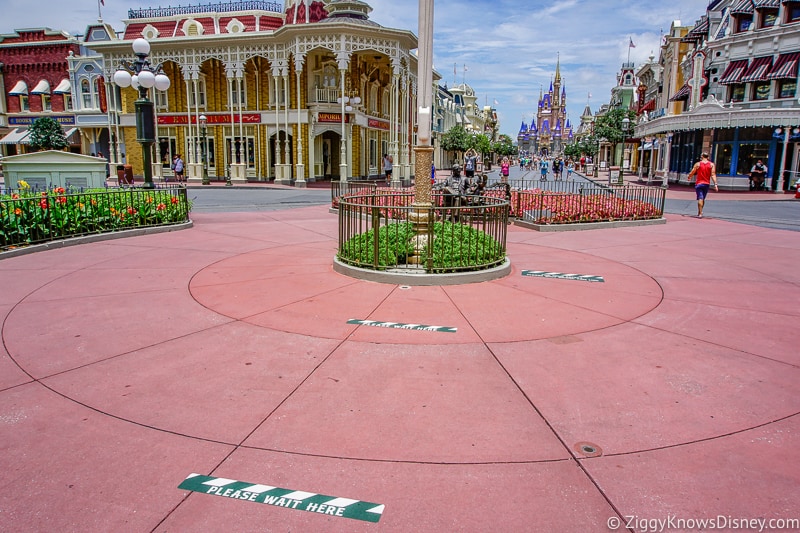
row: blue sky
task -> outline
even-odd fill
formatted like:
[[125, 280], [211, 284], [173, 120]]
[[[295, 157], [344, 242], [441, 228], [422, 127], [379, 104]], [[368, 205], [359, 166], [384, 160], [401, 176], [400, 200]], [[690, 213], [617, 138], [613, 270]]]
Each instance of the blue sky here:
[[[705, 12], [706, 0], [671, 0], [660, 2], [593, 0], [434, 0], [434, 67], [448, 86], [465, 81], [475, 89], [480, 105], [497, 103], [501, 132], [515, 138], [522, 121], [528, 123], [535, 112], [540, 88], [548, 89], [559, 56], [562, 78], [567, 91], [569, 117], [576, 125], [587, 101], [595, 111], [610, 99], [610, 92], [622, 63], [629, 57], [638, 66], [646, 62], [651, 54], [657, 55], [661, 32], [667, 33], [674, 19], [691, 26]], [[98, 16], [98, 0], [77, 0], [47, 3], [46, 9], [32, 11], [30, 0], [0, 0], [0, 33], [9, 33], [18, 28], [48, 27], [81, 34]], [[418, 0], [366, 0], [373, 8], [371, 19], [384, 26], [418, 32]], [[103, 19], [122, 31], [122, 22], [130, 8], [208, 3], [202, 0], [153, 0], [106, 0], [102, 10]], [[636, 48], [629, 48], [629, 39], [633, 40]]]

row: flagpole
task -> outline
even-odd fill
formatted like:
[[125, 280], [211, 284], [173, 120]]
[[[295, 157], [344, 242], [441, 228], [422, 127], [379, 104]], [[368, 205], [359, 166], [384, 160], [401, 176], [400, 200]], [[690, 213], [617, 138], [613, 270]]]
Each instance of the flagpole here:
[[98, 0], [97, 7], [98, 5], [98, 20], [102, 22], [101, 2], [102, 4], [103, 0]]

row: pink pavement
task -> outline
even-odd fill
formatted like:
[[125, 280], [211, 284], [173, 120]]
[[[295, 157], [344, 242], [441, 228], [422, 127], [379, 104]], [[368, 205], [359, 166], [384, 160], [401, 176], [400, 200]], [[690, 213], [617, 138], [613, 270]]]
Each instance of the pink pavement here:
[[[337, 219], [323, 206], [264, 213], [195, 214], [192, 229], [85, 244], [1, 260], [0, 433], [0, 531], [511, 531], [608, 531], [608, 525], [639, 532], [661, 519], [666, 531], [707, 518], [732, 530], [733, 519], [800, 519], [800, 349], [800, 233], [670, 215], [666, 225], [545, 234], [509, 226], [510, 276], [494, 281], [458, 286], [410, 287], [361, 281], [333, 272]], [[455, 332], [379, 327], [347, 323], [352, 319], [455, 328]], [[523, 270], [602, 276], [603, 282], [522, 276]], [[193, 473], [222, 479], [200, 491], [177, 488]], [[372, 521], [345, 517], [355, 501], [369, 503]], [[259, 503], [270, 490], [277, 495], [270, 505]], [[333, 496], [320, 508], [313, 495]]]

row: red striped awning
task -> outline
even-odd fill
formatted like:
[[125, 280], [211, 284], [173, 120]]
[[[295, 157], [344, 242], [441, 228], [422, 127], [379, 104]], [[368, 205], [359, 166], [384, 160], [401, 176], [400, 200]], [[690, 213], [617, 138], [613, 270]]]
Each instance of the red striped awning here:
[[674, 101], [686, 99], [688, 98], [691, 92], [691, 88], [686, 82], [673, 96], [669, 98], [669, 101]]
[[765, 56], [763, 57], [759, 57], [754, 59], [747, 71], [742, 78], [741, 81], [745, 83], [757, 81], [767, 81], [767, 75], [769, 72], [772, 65], [773, 56]]
[[731, 7], [730, 13], [734, 15], [745, 14], [753, 14], [755, 6], [753, 0], [740, 0]]
[[731, 61], [722, 75], [719, 80], [719, 84], [734, 84], [741, 83], [741, 79], [748, 66], [748, 59], [740, 60]]
[[767, 79], [771, 80], [776, 79], [787, 79], [796, 78], [798, 73], [798, 60], [800, 60], [800, 52], [794, 52], [796, 53], [781, 54], [775, 63], [772, 69], [767, 76]]
[[776, 9], [780, 7], [780, 0], [755, 0], [755, 9], [775, 8]]
[[651, 99], [645, 103], [639, 108], [639, 112], [642, 113], [652, 111], [655, 109], [656, 100], [655, 99]]

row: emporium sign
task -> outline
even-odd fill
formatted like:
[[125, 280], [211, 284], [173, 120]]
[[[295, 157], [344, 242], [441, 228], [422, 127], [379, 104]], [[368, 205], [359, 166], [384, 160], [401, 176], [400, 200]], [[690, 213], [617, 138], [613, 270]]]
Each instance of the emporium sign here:
[[[43, 116], [25, 116], [23, 117], [9, 117], [8, 120], [9, 125], [18, 126], [29, 126], [37, 119]], [[62, 125], [71, 126], [75, 125], [75, 117], [70, 115], [44, 115], [55, 120], [57, 122]]]
[[[189, 122], [187, 115], [158, 115], [158, 125], [187, 125]], [[256, 124], [261, 124], [261, 115], [258, 113], [245, 113], [240, 116], [239, 114], [233, 114], [233, 123]], [[231, 115], [227, 114], [217, 114], [215, 115], [206, 115], [208, 125], [227, 124], [231, 124]], [[193, 114], [191, 120], [192, 125], [197, 123], [197, 119]]]
[[[322, 123], [341, 123], [342, 119], [341, 113], [336, 113], [320, 112], [317, 117], [317, 122]], [[349, 115], [345, 115], [345, 122], [349, 123]]]

